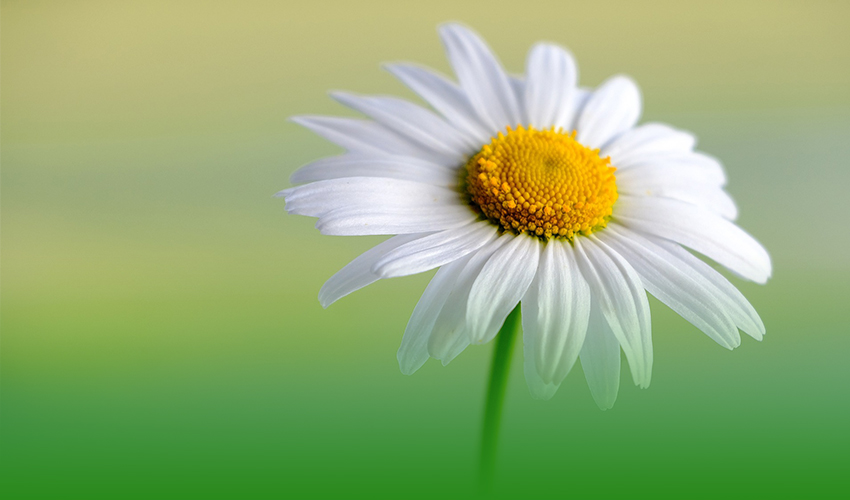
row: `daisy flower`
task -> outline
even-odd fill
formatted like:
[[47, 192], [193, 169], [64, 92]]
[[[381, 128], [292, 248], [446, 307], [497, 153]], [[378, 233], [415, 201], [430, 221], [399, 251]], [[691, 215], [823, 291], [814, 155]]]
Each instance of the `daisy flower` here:
[[438, 30], [458, 83], [422, 66], [390, 63], [384, 67], [430, 105], [430, 109], [397, 98], [331, 93], [337, 101], [365, 115], [368, 119], [302, 116], [292, 120], [344, 148], [347, 153], [309, 163], [291, 176], [295, 187], [280, 192], [289, 213], [319, 218], [316, 227], [326, 235], [394, 235], [358, 257], [328, 280], [318, 295], [323, 307], [375, 281], [438, 269], [412, 312], [397, 355], [402, 373], [414, 373], [430, 356], [447, 364], [469, 345], [493, 341], [511, 312], [521, 307], [525, 376], [533, 397], [549, 399], [579, 359], [594, 399], [602, 409], [611, 408], [618, 393], [622, 349], [636, 385], [649, 386], [653, 360], [648, 292], [729, 350], [741, 344], [740, 330], [760, 341], [766, 329], [753, 307], [723, 275], [690, 251], [699, 253], [741, 278], [764, 284], [771, 275], [771, 261], [764, 247], [734, 223], [737, 207], [725, 190], [726, 176], [719, 160], [694, 150], [695, 136], [659, 123], [638, 124], [641, 108], [640, 90], [628, 76], [614, 76], [593, 90], [578, 86], [576, 64], [567, 50], [548, 43], [536, 44], [529, 53], [524, 78], [509, 75], [479, 36], [461, 25], [447, 24]]

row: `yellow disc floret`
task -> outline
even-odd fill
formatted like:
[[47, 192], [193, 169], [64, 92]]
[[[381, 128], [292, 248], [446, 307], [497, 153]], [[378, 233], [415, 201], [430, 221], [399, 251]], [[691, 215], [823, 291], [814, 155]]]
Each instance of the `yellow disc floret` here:
[[472, 203], [485, 217], [501, 225], [505, 230], [547, 238], [556, 237], [571, 239], [578, 233], [588, 235], [599, 229], [604, 228], [612, 213], [612, 207], [618, 197], [613, 167], [608, 157], [600, 158], [598, 149], [590, 149], [576, 141], [575, 136], [553, 128], [548, 130], [518, 127], [499, 134], [467, 163], [466, 188]]

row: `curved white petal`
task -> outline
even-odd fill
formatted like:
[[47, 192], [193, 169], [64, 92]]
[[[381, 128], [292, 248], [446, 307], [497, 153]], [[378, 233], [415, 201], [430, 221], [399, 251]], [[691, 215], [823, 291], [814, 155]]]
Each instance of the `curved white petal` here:
[[372, 118], [389, 129], [430, 150], [446, 159], [444, 163], [453, 161], [459, 164], [463, 163], [469, 155], [476, 152], [464, 142], [461, 134], [442, 118], [432, 112], [405, 100], [392, 97], [359, 96], [342, 92], [333, 92], [332, 97], [341, 103]]
[[[525, 352], [524, 355], [524, 373], [528, 389], [532, 397], [539, 400], [548, 400], [552, 398], [557, 391], [560, 384], [550, 383], [546, 383], [540, 378], [534, 357]], [[525, 338], [525, 331], [523, 335]]]
[[720, 176], [721, 172], [707, 165], [684, 164], [674, 160], [668, 161], [661, 160], [655, 163], [642, 164], [623, 170], [617, 169], [615, 175], [618, 187], [622, 186], [633, 191], [639, 190], [644, 186], [663, 185], [668, 183], [683, 184], [689, 184], [697, 186], [723, 187], [726, 179]]
[[294, 172], [290, 178], [291, 183], [298, 184], [350, 177], [380, 177], [411, 181], [446, 187], [456, 187], [458, 175], [456, 171], [425, 160], [411, 157], [384, 155], [376, 155], [349, 153], [339, 156], [324, 158], [305, 165]]
[[722, 346], [732, 350], [740, 344], [740, 336], [734, 322], [725, 313], [723, 304], [713, 291], [710, 285], [704, 277], [685, 266], [677, 265], [675, 259], [671, 259], [666, 251], [640, 235], [611, 223], [605, 231], [600, 232], [598, 238], [613, 248], [631, 264], [639, 275], [646, 290]]
[[696, 144], [696, 137], [690, 133], [675, 129], [667, 125], [658, 123], [647, 123], [626, 131], [612, 141], [601, 150], [600, 156], [605, 157], [610, 155], [612, 164], [616, 166], [632, 164], [636, 162], [654, 159], [672, 154], [678, 154], [691, 152]]
[[[715, 213], [729, 220], [736, 220], [738, 213], [737, 206], [731, 197], [721, 186], [714, 183], [696, 181], [686, 175], [676, 175], [680, 172], [672, 168], [669, 175], [663, 175], [662, 170], [651, 165], [646, 168], [638, 168], [626, 171], [624, 175], [617, 178], [617, 186], [620, 194], [639, 197], [644, 196], [667, 198], [683, 201], [700, 207]], [[649, 175], [639, 175], [645, 173]]]
[[691, 248], [703, 254], [744, 278], [760, 283], [765, 283], [770, 276], [772, 269], [770, 257], [765, 249], [751, 236], [733, 223], [717, 215], [696, 206], [676, 200], [659, 198], [620, 196], [615, 206], [616, 220], [629, 228], [671, 240]]
[[607, 80], [591, 95], [578, 118], [577, 127], [577, 140], [582, 144], [591, 148], [601, 148], [620, 134], [633, 127], [637, 122], [641, 112], [641, 95], [636, 83], [630, 78], [623, 76], [616, 76]]
[[286, 198], [286, 211], [294, 214], [319, 217], [316, 227], [324, 234], [335, 235], [357, 235], [402, 234], [437, 231], [471, 223], [476, 217], [454, 190], [415, 182], [384, 178], [364, 177], [353, 177], [320, 181], [284, 190], [277, 194]]
[[470, 291], [466, 316], [471, 343], [485, 343], [494, 338], [504, 321], [526, 292], [536, 273], [541, 249], [539, 240], [525, 235], [513, 236], [504, 235], [499, 239], [510, 238], [508, 242], [493, 254], [481, 270]]
[[576, 253], [581, 271], [591, 288], [591, 292], [597, 301], [599, 309], [626, 355], [635, 384], [645, 388], [650, 384], [653, 358], [649, 304], [640, 278], [634, 269], [617, 253], [592, 235], [575, 239]]
[[290, 118], [292, 121], [309, 129], [318, 135], [342, 147], [348, 151], [359, 153], [401, 155], [433, 160], [433, 153], [375, 122], [358, 119], [324, 116], [298, 116]]
[[765, 332], [765, 327], [757, 312], [738, 289], [716, 270], [677, 244], [666, 240], [650, 236], [648, 238], [668, 253], [664, 256], [679, 267], [691, 269], [706, 279], [712, 289], [713, 293], [723, 304], [725, 311], [740, 329], [755, 339], [761, 341]]
[[488, 221], [479, 221], [472, 224], [442, 231], [418, 240], [412, 244], [399, 247], [388, 253], [373, 265], [373, 272], [385, 278], [415, 274], [435, 268], [462, 257], [480, 248], [496, 237], [497, 231], [493, 224]]
[[539, 129], [566, 127], [572, 122], [577, 78], [577, 68], [571, 55], [562, 48], [551, 44], [538, 44], [530, 51], [527, 62], [527, 80], [524, 91], [524, 100], [528, 123]]
[[450, 295], [456, 287], [458, 275], [469, 261], [469, 255], [448, 264], [440, 268], [434, 276], [420, 298], [407, 324], [397, 356], [400, 368], [403, 373], [408, 375], [413, 373], [421, 367], [428, 359], [428, 342], [438, 317]]
[[321, 305], [325, 308], [341, 298], [355, 291], [379, 280], [381, 277], [371, 271], [372, 265], [386, 253], [404, 244], [426, 236], [427, 232], [423, 234], [411, 234], [395, 236], [377, 245], [356, 258], [327, 280], [321, 289], [318, 296]]
[[726, 175], [721, 163], [713, 157], [697, 152], [691, 152], [646, 159], [623, 165], [617, 165], [616, 175], [619, 183], [622, 179], [628, 179], [633, 176], [638, 179], [647, 178], [658, 179], [662, 181], [669, 179], [677, 179], [681, 181], [722, 186], [726, 184]]
[[436, 321], [431, 335], [428, 342], [428, 351], [431, 357], [440, 360], [445, 366], [470, 343], [469, 339], [467, 321], [467, 313], [470, 291], [482, 269], [493, 254], [511, 239], [503, 236], [493, 240], [477, 251], [470, 254], [462, 270], [458, 271], [456, 284], [447, 300]]
[[482, 144], [489, 142], [491, 134], [489, 127], [481, 120], [464, 93], [460, 87], [443, 76], [429, 69], [411, 64], [387, 64], [383, 67], [417, 94], [456, 127], [464, 132], [468, 145], [472, 147], [478, 147]]
[[467, 224], [475, 220], [468, 207], [439, 205], [429, 209], [413, 208], [399, 208], [380, 206], [355, 207], [335, 210], [322, 215], [316, 223], [316, 227], [322, 234], [341, 236], [406, 234], [420, 232], [435, 232]]
[[481, 38], [466, 27], [456, 24], [448, 24], [440, 27], [439, 32], [449, 60], [463, 90], [478, 115], [490, 128], [491, 133], [504, 130], [506, 126], [516, 127], [521, 121], [520, 108], [509, 78], [496, 58]]
[[541, 254], [536, 276], [522, 300], [522, 316], [525, 362], [535, 365], [540, 380], [545, 384], [558, 385], [566, 376], [575, 362], [581, 349], [587, 329], [591, 299], [590, 290], [578, 267], [573, 249], [569, 243], [553, 239], [546, 243]]
[[608, 323], [602, 315], [598, 305], [594, 299], [591, 310], [587, 334], [580, 353], [581, 364], [590, 390], [594, 400], [602, 410], [610, 409], [614, 404], [618, 395], [620, 371], [620, 345]]
[[358, 207], [375, 206], [399, 208], [429, 209], [438, 206], [463, 206], [464, 202], [455, 190], [417, 182], [385, 178], [367, 177], [347, 177], [316, 182], [283, 190], [275, 195], [285, 198], [287, 212], [298, 215], [318, 217], [335, 210]]

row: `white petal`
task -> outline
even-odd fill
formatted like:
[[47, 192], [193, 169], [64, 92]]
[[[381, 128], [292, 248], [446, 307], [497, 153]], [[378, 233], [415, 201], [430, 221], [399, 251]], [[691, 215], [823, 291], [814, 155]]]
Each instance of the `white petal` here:
[[609, 409], [613, 406], [618, 394], [620, 371], [620, 346], [613, 332], [599, 309], [598, 305], [594, 300], [591, 309], [588, 331], [580, 353], [581, 364], [592, 395], [598, 406], [603, 410]]
[[377, 122], [445, 158], [461, 165], [468, 156], [476, 151], [463, 142], [462, 135], [443, 119], [426, 109], [402, 99], [391, 97], [375, 97], [361, 96], [340, 92], [330, 94], [339, 102], [372, 118]]
[[420, 368], [428, 358], [428, 342], [437, 319], [446, 301], [456, 286], [458, 276], [469, 260], [468, 256], [450, 263], [440, 268], [432, 279], [420, 298], [407, 324], [397, 356], [401, 371], [405, 374], [411, 374]]
[[527, 82], [525, 86], [524, 101], [529, 124], [539, 129], [552, 127], [568, 127], [573, 120], [574, 102], [576, 93], [577, 69], [572, 56], [562, 48], [551, 44], [537, 44], [529, 54], [527, 64]]
[[598, 302], [599, 308], [626, 355], [635, 384], [645, 388], [650, 384], [653, 355], [652, 349], [650, 315], [648, 301], [640, 279], [635, 270], [617, 253], [592, 235], [575, 239], [576, 253], [581, 270], [591, 289], [591, 292]]
[[578, 268], [573, 248], [567, 243], [557, 240], [550, 240], [543, 249], [535, 278], [522, 300], [522, 312], [524, 349], [526, 361], [535, 365], [540, 379], [547, 384], [560, 384], [574, 364], [581, 349], [587, 329], [591, 298], [589, 287]]
[[322, 234], [342, 236], [404, 234], [439, 231], [470, 223], [476, 218], [467, 207], [437, 205], [430, 209], [412, 208], [398, 208], [382, 206], [357, 207], [335, 210], [325, 214], [316, 222], [316, 227]]
[[379, 244], [357, 257], [326, 281], [319, 293], [319, 300], [322, 306], [326, 308], [334, 302], [347, 295], [376, 281], [382, 279], [371, 271], [373, 264], [387, 252], [407, 243], [428, 235], [424, 234], [412, 234], [395, 236]]
[[417, 240], [414, 244], [402, 246], [388, 253], [373, 266], [373, 272], [385, 278], [415, 274], [435, 268], [458, 259], [480, 248], [497, 236], [496, 228], [488, 221], [479, 221], [472, 224], [439, 232], [425, 238]]
[[576, 131], [578, 125], [578, 121], [586, 105], [593, 93], [590, 89], [579, 87], [576, 90], [574, 104], [574, 108], [572, 111], [572, 119], [563, 126], [564, 131]]
[[317, 181], [350, 177], [382, 177], [423, 183], [446, 187], [453, 187], [457, 185], [458, 175], [456, 171], [421, 159], [410, 157], [383, 155], [379, 156], [375, 155], [349, 153], [344, 155], [325, 158], [312, 162], [300, 168], [290, 176], [290, 181], [294, 184], [301, 184]]
[[352, 177], [317, 182], [284, 190], [277, 194], [286, 198], [286, 208], [289, 213], [319, 217], [316, 227], [324, 234], [337, 235], [402, 234], [437, 231], [471, 223], [477, 217], [454, 190], [415, 182], [383, 178]]
[[641, 96], [638, 87], [630, 78], [623, 76], [615, 76], [603, 83], [592, 95], [579, 116], [577, 124], [577, 140], [584, 145], [591, 148], [602, 148], [610, 141], [636, 124], [641, 112]]
[[375, 122], [364, 120], [348, 118], [321, 116], [298, 116], [290, 118], [292, 121], [307, 128], [324, 138], [352, 152], [375, 154], [411, 156], [428, 160], [432, 160], [434, 154]]
[[466, 315], [470, 291], [485, 264], [495, 252], [509, 241], [509, 237], [504, 236], [495, 239], [477, 251], [469, 255], [468, 260], [462, 270], [457, 273], [456, 285], [437, 319], [428, 343], [428, 351], [431, 356], [440, 360], [444, 365], [448, 363], [469, 344], [469, 339]]
[[429, 69], [410, 64], [388, 64], [383, 67], [427, 102], [451, 123], [466, 134], [468, 144], [473, 147], [489, 142], [491, 134], [487, 125], [482, 122], [461, 88], [441, 75]]
[[504, 130], [506, 126], [516, 127], [521, 121], [519, 105], [510, 81], [501, 65], [482, 39], [466, 27], [456, 24], [448, 24], [440, 27], [440, 34], [449, 60], [467, 97], [479, 116], [490, 128], [491, 133]]
[[541, 247], [539, 240], [526, 235], [512, 236], [505, 235], [500, 238], [510, 238], [510, 241], [493, 254], [481, 271], [471, 289], [466, 317], [469, 328], [470, 343], [486, 343], [494, 337], [508, 315], [524, 295], [535, 275], [537, 269]]
[[689, 247], [707, 256], [742, 277], [760, 283], [765, 283], [771, 274], [771, 262], [766, 250], [751, 236], [733, 223], [717, 215], [693, 205], [675, 200], [659, 198], [620, 196], [615, 207], [616, 220], [631, 229], [668, 239]]
[[526, 86], [526, 80], [520, 75], [508, 75], [517, 103], [519, 107], [520, 123], [524, 124], [528, 123], [528, 118], [524, 98]]
[[647, 159], [621, 165], [616, 165], [617, 169], [616, 174], [618, 181], [634, 176], [639, 179], [647, 177], [663, 179], [678, 179], [682, 181], [721, 186], [726, 185], [726, 174], [720, 162], [713, 157], [700, 153], [692, 152]]
[[[699, 182], [689, 178], [685, 175], [677, 175], [677, 171], [672, 169], [671, 175], [658, 175], [660, 170], [656, 167], [628, 169], [622, 176], [618, 176], [617, 181], [618, 190], [622, 195], [637, 196], [647, 196], [667, 198], [683, 201], [700, 207], [715, 213], [729, 220], [734, 220], [738, 214], [737, 207], [729, 194], [718, 184], [706, 182]], [[649, 175], [639, 175], [647, 172]]]
[[698, 273], [710, 283], [714, 294], [723, 303], [725, 312], [733, 319], [737, 327], [757, 340], [761, 341], [765, 332], [765, 327], [759, 315], [739, 290], [717, 271], [707, 264], [677, 244], [659, 238], [649, 237], [654, 243], [667, 251], [666, 257], [680, 267], [689, 268]]
[[605, 230], [600, 232], [598, 238], [616, 250], [632, 265], [639, 275], [646, 290], [724, 347], [732, 349], [740, 345], [740, 337], [736, 325], [725, 313], [723, 304], [716, 296], [709, 282], [700, 274], [685, 266], [676, 265], [675, 259], [671, 259], [666, 251], [645, 238], [627, 229], [612, 224]]
[[[531, 395], [534, 399], [545, 400], [551, 399], [557, 391], [559, 384], [547, 383], [540, 378], [534, 357], [526, 351], [524, 354], [524, 373], [527, 385]], [[525, 338], [525, 331], [522, 336]]]
[[623, 133], [602, 149], [599, 155], [603, 157], [610, 156], [612, 164], [618, 167], [650, 159], [654, 159], [672, 154], [678, 154], [691, 152], [696, 144], [696, 138], [690, 133], [673, 128], [664, 124], [656, 123], [647, 123]]
[[385, 178], [367, 177], [347, 177], [316, 182], [284, 190], [276, 194], [285, 198], [287, 212], [298, 215], [318, 217], [334, 210], [356, 207], [371, 206], [428, 209], [438, 205], [447, 206], [460, 206], [464, 204], [457, 192], [443, 187], [409, 181]]

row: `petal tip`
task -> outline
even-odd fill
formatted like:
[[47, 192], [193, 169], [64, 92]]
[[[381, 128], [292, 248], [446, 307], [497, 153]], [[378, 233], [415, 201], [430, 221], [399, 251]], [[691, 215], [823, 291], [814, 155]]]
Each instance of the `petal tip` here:
[[540, 380], [530, 380], [527, 374], [526, 378], [527, 384], [531, 397], [536, 400], [547, 401], [551, 399], [557, 391], [560, 384], [545, 383]]
[[326, 92], [331, 98], [337, 101], [342, 101], [354, 96], [349, 92], [341, 90], [330, 90]]
[[329, 308], [329, 306], [335, 302], [335, 300], [328, 297], [322, 292], [320, 291], [319, 295], [318, 296], [318, 300], [322, 308], [325, 309]]
[[465, 31], [470, 31], [472, 30], [460, 21], [447, 21], [437, 24], [437, 31], [441, 34], [448, 31], [460, 30]]
[[422, 363], [410, 362], [412, 361], [407, 359], [406, 360], [400, 349], [397, 357], [399, 365], [400, 372], [406, 376], [410, 376], [414, 374], [424, 363], [423, 361]]
[[613, 399], [609, 400], [602, 400], [594, 398], [594, 400], [598, 407], [602, 411], [606, 411], [612, 409], [616, 401], [616, 395]]

